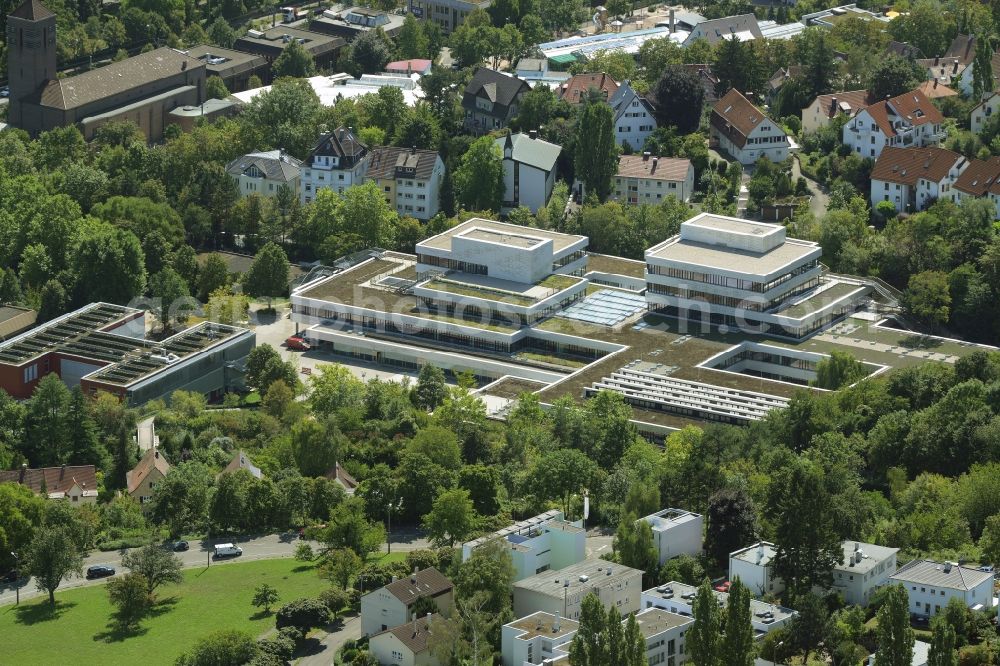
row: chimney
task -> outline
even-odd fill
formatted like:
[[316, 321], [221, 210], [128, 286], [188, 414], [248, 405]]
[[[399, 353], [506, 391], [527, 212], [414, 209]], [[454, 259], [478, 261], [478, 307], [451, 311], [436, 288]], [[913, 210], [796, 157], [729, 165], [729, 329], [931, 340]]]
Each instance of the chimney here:
[[759, 543], [757, 547], [757, 564], [760, 564], [762, 562], [764, 554], [764, 548], [762, 543]]
[[391, 578], [391, 582], [396, 582], [397, 578], [397, 576], [396, 575], [392, 575]]
[[952, 563], [950, 562], [945, 562], [943, 568], [943, 572], [946, 573], [950, 573], [952, 568]]
[[66, 464], [62, 464], [60, 472], [60, 482], [64, 478], [66, 470]]
[[653, 157], [652, 163], [651, 174], [656, 172], [655, 171], [658, 163], [658, 157]]
[[860, 544], [859, 542], [855, 542], [854, 545], [854, 551], [856, 552], [860, 550]]
[[412, 573], [411, 574], [410, 580], [411, 584], [416, 584], [416, 577], [417, 569], [415, 566], [414, 569]]
[[155, 447], [154, 450], [154, 458], [158, 459], [159, 458], [159, 454], [157, 449]]
[[411, 154], [414, 155], [416, 154], [417, 147], [414, 145], [415, 146], [411, 146]]
[[552, 627], [553, 632], [557, 632], [560, 631], [561, 625], [561, 619], [560, 612], [556, 610], [555, 617], [553, 622]]
[[529, 130], [529, 138], [535, 141], [538, 137], [538, 132], [536, 129], [533, 129]]
[[669, 12], [669, 32], [672, 34], [676, 32], [675, 15], [675, 11], [672, 7]]
[[417, 632], [416, 633], [416, 629], [417, 613], [413, 612], [415, 613], [412, 613], [412, 633], [413, 637], [415, 637]]
[[648, 161], [651, 155], [652, 154], [648, 151], [644, 151], [646, 152], [643, 152], [642, 157], [643, 161]]
[[19, 476], [19, 484], [23, 485], [24, 484], [27, 468], [27, 463], [22, 463]]

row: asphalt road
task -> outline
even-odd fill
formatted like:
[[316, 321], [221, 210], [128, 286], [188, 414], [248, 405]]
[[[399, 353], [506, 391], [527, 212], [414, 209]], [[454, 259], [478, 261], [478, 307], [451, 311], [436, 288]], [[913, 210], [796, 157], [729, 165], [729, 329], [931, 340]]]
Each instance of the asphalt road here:
[[[204, 541], [198, 540], [189, 541], [190, 550], [178, 553], [184, 568], [204, 566], [209, 560], [215, 544], [227, 542], [233, 542], [243, 548], [243, 556], [218, 560], [212, 559], [211, 566], [225, 566], [239, 561], [285, 558], [292, 557], [298, 540], [297, 533], [291, 532], [248, 539], [218, 538]], [[126, 550], [105, 552], [93, 551], [84, 560], [84, 571], [90, 566], [101, 564], [113, 566], [119, 575], [126, 571], [121, 565], [121, 559]], [[412, 533], [394, 533], [391, 547], [395, 551], [409, 551], [429, 547], [429, 541]], [[64, 581], [57, 590], [57, 594], [63, 590], [105, 583], [108, 579], [89, 580], [75, 577]], [[14, 603], [16, 599], [16, 589], [12, 584], [0, 584], [0, 605]], [[21, 581], [20, 595], [23, 600], [45, 594], [38, 591], [33, 580]]]

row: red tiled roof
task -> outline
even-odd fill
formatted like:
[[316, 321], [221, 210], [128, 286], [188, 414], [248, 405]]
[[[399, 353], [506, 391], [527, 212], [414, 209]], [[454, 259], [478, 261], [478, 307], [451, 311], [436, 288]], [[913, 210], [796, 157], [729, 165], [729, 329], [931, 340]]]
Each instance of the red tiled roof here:
[[945, 97], [957, 96], [958, 92], [936, 80], [927, 80], [917, 88], [930, 99], [935, 99]]
[[585, 98], [587, 91], [591, 88], [596, 88], [604, 93], [607, 100], [617, 91], [619, 85], [614, 79], [605, 73], [588, 73], [575, 75], [562, 84], [559, 97], [571, 104], [578, 104]]
[[17, 483], [28, 488], [37, 494], [42, 493], [43, 479], [46, 493], [64, 493], [68, 491], [77, 483], [84, 491], [97, 491], [96, 469], [94, 465], [83, 465], [79, 466], [69, 466], [38, 468], [28, 468], [24, 467], [18, 470], [0, 471], [0, 483], [5, 482]]
[[815, 100], [819, 102], [821, 112], [829, 118], [833, 118], [839, 113], [845, 113], [851, 117], [870, 105], [875, 101], [868, 90], [856, 90], [854, 91], [845, 91], [818, 96]]
[[130, 494], [134, 492], [154, 469], [158, 470], [164, 477], [168, 474], [170, 469], [170, 465], [160, 452], [157, 446], [146, 451], [146, 452], [134, 468], [127, 473], [126, 477], [127, 485], [127, 489]]
[[890, 146], [884, 148], [876, 162], [871, 174], [871, 179], [914, 186], [920, 178], [933, 182], [939, 182], [946, 177], [950, 169], [964, 157], [953, 151], [935, 147], [921, 148], [905, 148]]
[[711, 124], [720, 133], [725, 135], [738, 146], [742, 148], [745, 144], [748, 136], [765, 118], [765, 114], [751, 103], [745, 96], [736, 89], [732, 89], [714, 105], [711, 117]]
[[993, 157], [987, 161], [976, 159], [971, 160], [969, 165], [956, 181], [954, 187], [963, 192], [978, 197], [984, 196], [988, 193], [1000, 194], [1000, 157]]
[[616, 175], [620, 177], [641, 177], [655, 180], [676, 181], [685, 181], [691, 164], [689, 159], [654, 157], [646, 157], [642, 155], [621, 155], [619, 159], [618, 168]]

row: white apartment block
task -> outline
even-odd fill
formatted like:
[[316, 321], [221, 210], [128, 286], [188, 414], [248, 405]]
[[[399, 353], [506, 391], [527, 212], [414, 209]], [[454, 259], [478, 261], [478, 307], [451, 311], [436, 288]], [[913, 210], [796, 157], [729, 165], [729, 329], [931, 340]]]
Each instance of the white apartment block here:
[[[578, 623], [544, 612], [539, 612], [502, 626], [502, 666], [524, 666], [544, 664], [551, 666], [568, 666], [570, 645], [578, 629]], [[646, 658], [649, 665], [681, 666], [687, 662], [686, 635], [693, 622], [692, 618], [650, 607], [635, 614], [636, 622], [646, 644]]]
[[970, 116], [970, 128], [973, 134], [979, 134], [985, 127], [987, 123], [1000, 109], [1000, 93], [992, 92], [984, 99], [972, 109]]
[[372, 147], [366, 159], [365, 183], [371, 181], [377, 184], [391, 207], [401, 216], [406, 216], [426, 221], [438, 214], [440, 188], [445, 172], [445, 166], [437, 151], [397, 147]]
[[625, 80], [608, 100], [614, 112], [615, 140], [618, 145], [623, 147], [627, 144], [634, 151], [642, 151], [648, 138], [657, 127], [652, 107], [648, 101], [633, 90], [629, 81]]
[[886, 146], [907, 147], [924, 147], [937, 144], [945, 135], [942, 129], [943, 116], [928, 98], [919, 90], [914, 90], [893, 98], [872, 104], [855, 115], [842, 129], [842, 141], [856, 154], [865, 158], [878, 158]]
[[713, 108], [710, 121], [710, 139], [722, 150], [744, 165], [752, 165], [762, 158], [766, 158], [772, 162], [782, 162], [789, 157], [790, 143], [784, 131], [736, 89], [732, 89], [717, 102]]
[[729, 554], [729, 581], [733, 580], [738, 576], [744, 585], [750, 589], [755, 596], [778, 595], [785, 590], [784, 582], [773, 574], [773, 560], [777, 553], [776, 545], [769, 542], [762, 541]]
[[594, 593], [599, 597], [605, 609], [616, 608], [622, 616], [639, 610], [642, 591], [642, 571], [599, 559], [588, 559], [559, 570], [549, 571], [515, 582], [513, 588], [513, 610], [516, 617], [522, 617], [541, 611], [567, 618], [578, 620], [583, 599], [589, 594]]
[[434, 22], [438, 24], [445, 35], [449, 34], [457, 28], [471, 12], [478, 8], [486, 9], [492, 4], [491, 0], [483, 0], [479, 2], [463, 0], [408, 0], [409, 13], [413, 14], [416, 18]]
[[648, 204], [655, 205], [672, 196], [681, 201], [687, 202], [693, 193], [695, 176], [693, 164], [688, 159], [656, 157], [647, 152], [640, 155], [621, 155], [619, 159], [618, 170], [613, 179], [613, 198], [621, 203], [631, 205]]
[[[673, 581], [663, 585], [643, 591], [641, 604], [643, 609], [657, 608], [688, 617], [693, 617], [693, 605], [698, 587]], [[750, 604], [751, 622], [755, 632], [755, 638], [759, 639], [774, 629], [787, 626], [797, 614], [797, 611], [785, 607], [752, 598]], [[713, 591], [714, 595], [723, 607], [728, 603], [729, 593]]]
[[409, 577], [395, 580], [384, 586], [362, 596], [360, 600], [362, 631], [367, 637], [397, 627], [411, 621], [413, 605], [421, 598], [430, 598], [437, 606], [438, 613], [449, 614], [453, 603], [453, 586], [450, 580], [433, 567], [412, 573]]
[[515, 582], [549, 570], [558, 570], [585, 560], [586, 537], [581, 521], [571, 522], [565, 520], [562, 511], [551, 510], [537, 516], [517, 523], [494, 533], [463, 544], [462, 549], [462, 561], [467, 561], [477, 547], [496, 539], [501, 540], [509, 549], [515, 569]]
[[832, 572], [833, 590], [841, 594], [848, 605], [867, 606], [871, 596], [879, 587], [888, 584], [890, 577], [896, 570], [898, 549], [858, 542], [844, 541], [842, 545], [843, 553], [843, 560], [834, 567]]
[[985, 572], [948, 562], [937, 562], [930, 560], [914, 560], [901, 568], [890, 577], [890, 584], [902, 584], [907, 591], [909, 599], [909, 609], [912, 616], [932, 617], [941, 611], [953, 597], [961, 599], [966, 606], [974, 610], [980, 610], [992, 607], [994, 579], [992, 572]]
[[[557, 657], [564, 651], [568, 651], [568, 646], [577, 632], [579, 625], [576, 621], [563, 618], [559, 615], [540, 611], [501, 626], [501, 652], [503, 666], [518, 666], [542, 664], [545, 660]], [[559, 646], [565, 646], [565, 650], [559, 650]]]
[[890, 146], [884, 148], [872, 171], [870, 196], [873, 207], [882, 201], [892, 202], [897, 212], [919, 212], [939, 199], [953, 200], [952, 188], [969, 164], [965, 157], [952, 151], [936, 147], [920, 148], [902, 148]]
[[654, 542], [657, 548], [661, 565], [667, 561], [681, 555], [697, 556], [702, 552], [703, 544], [703, 527], [704, 521], [702, 515], [674, 508], [668, 508], [640, 519], [650, 524], [653, 534]]

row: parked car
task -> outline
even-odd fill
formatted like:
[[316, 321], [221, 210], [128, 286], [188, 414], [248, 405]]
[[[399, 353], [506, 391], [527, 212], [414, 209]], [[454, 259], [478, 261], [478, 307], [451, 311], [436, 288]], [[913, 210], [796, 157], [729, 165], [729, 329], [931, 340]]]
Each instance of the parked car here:
[[176, 552], [181, 552], [189, 550], [189, 544], [186, 540], [181, 540], [173, 543], [173, 550]]
[[286, 339], [286, 345], [289, 350], [308, 351], [311, 349], [311, 345], [307, 340], [300, 336], [292, 336]]
[[718, 592], [727, 593], [729, 592], [731, 585], [731, 581], [725, 581], [714, 587], [714, 590]]
[[112, 576], [116, 573], [115, 568], [107, 565], [93, 565], [86, 570], [86, 579], [94, 579]]
[[8, 86], [3, 86], [0, 90], [0, 98], [8, 98], [10, 93], [9, 88]]
[[214, 557], [219, 558], [236, 557], [242, 555], [243, 552], [241, 547], [236, 546], [231, 543], [225, 543], [223, 544], [216, 544], [214, 552]]
[[3, 575], [2, 581], [6, 583], [12, 583], [17, 582], [20, 578], [20, 573], [16, 570], [12, 570]]

